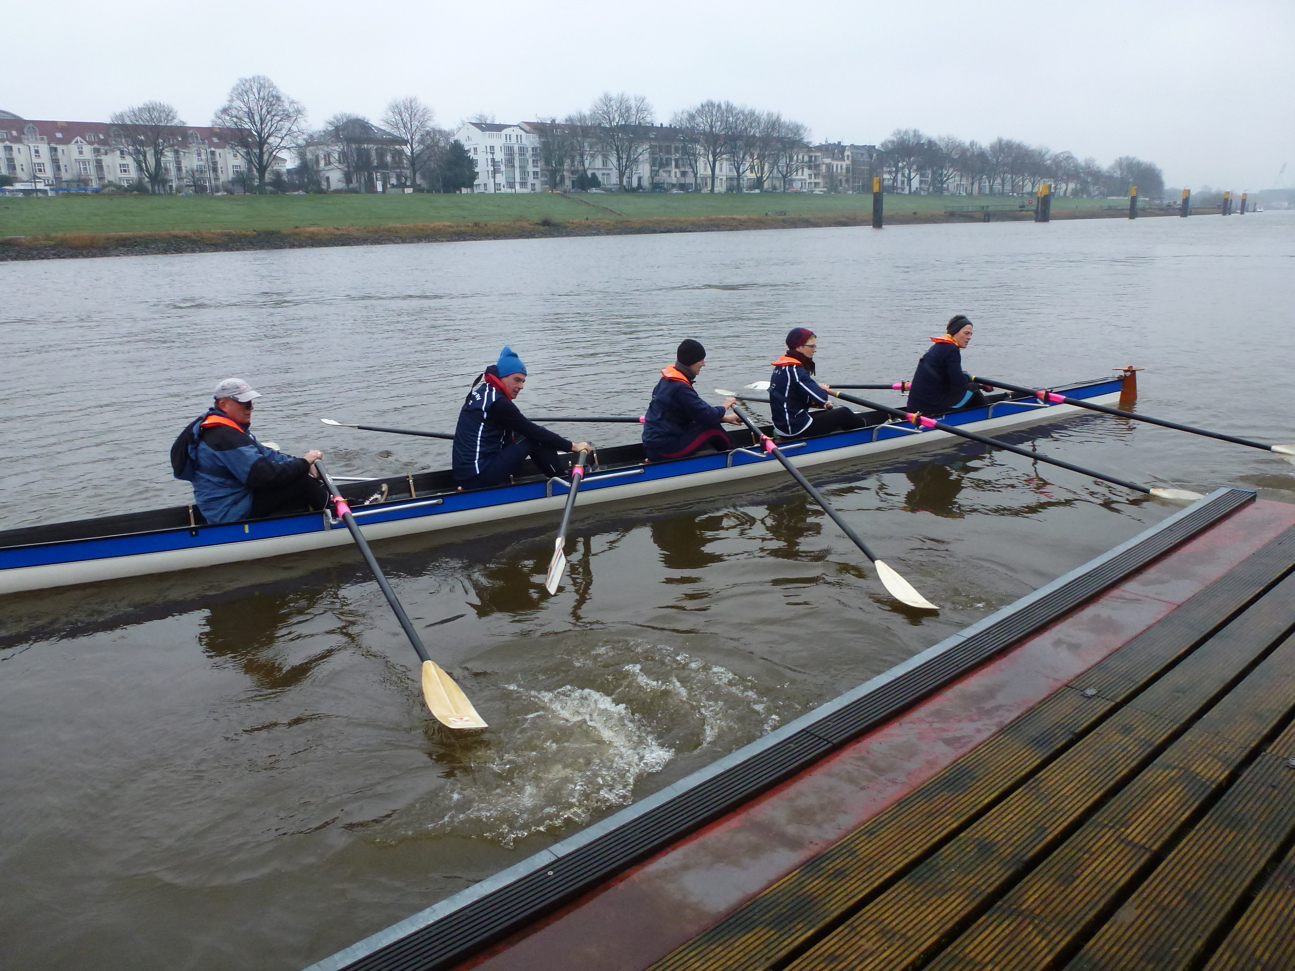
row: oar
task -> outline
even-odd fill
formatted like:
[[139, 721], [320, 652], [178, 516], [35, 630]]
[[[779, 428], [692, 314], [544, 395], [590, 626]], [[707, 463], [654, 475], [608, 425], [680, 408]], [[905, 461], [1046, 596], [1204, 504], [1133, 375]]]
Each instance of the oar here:
[[407, 636], [422, 662], [421, 680], [425, 700], [433, 715], [448, 728], [461, 730], [486, 728], [486, 724], [464, 693], [448, 674], [431, 659], [379, 565], [353, 516], [349, 507], [321, 462], [317, 460], [315, 466], [330, 493], [338, 515], [342, 518]]
[[[839, 389], [856, 390], [895, 390], [907, 393], [911, 388], [911, 382], [903, 381], [886, 384], [836, 384], [832, 386]], [[768, 390], [771, 382], [765, 381], [758, 381], [747, 385], [747, 389], [758, 390]]]
[[1021, 393], [1030, 394], [1042, 401], [1057, 404], [1066, 404], [1110, 415], [1126, 418], [1276, 453], [1286, 456], [1295, 456], [1295, 444], [1273, 445], [1170, 421], [1117, 409], [1045, 390], [1033, 389], [990, 378], [973, 376], [972, 381]]
[[591, 417], [538, 417], [530, 419], [535, 422], [580, 423], [636, 423], [641, 424], [645, 422], [645, 416], [632, 417], [628, 416], [593, 416]]
[[588, 453], [582, 451], [571, 470], [571, 482], [559, 530], [555, 543], [555, 549], [548, 570], [546, 581], [546, 588], [549, 594], [556, 594], [566, 568], [565, 544], [567, 530], [577, 495], [584, 473]]
[[1203, 498], [1199, 493], [1181, 489], [1150, 487], [1057, 459], [989, 437], [980, 435], [915, 413], [909, 413], [854, 396], [838, 392], [834, 389], [827, 393], [844, 400], [909, 421], [918, 427], [933, 428], [995, 448], [1007, 450], [1034, 460], [1058, 466], [1081, 474], [1113, 483], [1138, 492], [1169, 500], [1191, 502]]
[[456, 437], [451, 433], [411, 430], [377, 426], [342, 423], [329, 418], [320, 418], [321, 422], [331, 426], [356, 428], [357, 429], [396, 434], [452, 440]]
[[[819, 504], [874, 565], [885, 588], [897, 599], [908, 606], [920, 609], [938, 611], [938, 607], [928, 601], [891, 567], [875, 555], [865, 542], [822, 495], [793, 464], [771, 438], [763, 433], [744, 410], [737, 405], [732, 409], [762, 445], [765, 451], [774, 455], [807, 493]], [[730, 392], [716, 389], [716, 393], [729, 397], [737, 397]]]

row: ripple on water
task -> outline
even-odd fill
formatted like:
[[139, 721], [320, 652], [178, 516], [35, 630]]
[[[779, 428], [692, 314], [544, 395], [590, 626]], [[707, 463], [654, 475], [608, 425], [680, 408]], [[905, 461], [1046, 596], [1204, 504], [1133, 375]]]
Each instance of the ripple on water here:
[[[383, 844], [427, 836], [477, 836], [510, 847], [523, 838], [582, 825], [633, 800], [635, 785], [645, 777], [659, 773], [676, 759], [712, 747], [722, 739], [764, 734], [799, 712], [799, 705], [786, 699], [770, 700], [758, 681], [664, 645], [618, 639], [596, 648], [584, 657], [571, 660], [566, 683], [553, 686], [510, 683], [502, 687], [512, 732], [489, 738], [485, 751], [479, 750], [446, 773], [446, 785], [375, 832], [372, 839]], [[722, 753], [702, 753], [701, 765]]]

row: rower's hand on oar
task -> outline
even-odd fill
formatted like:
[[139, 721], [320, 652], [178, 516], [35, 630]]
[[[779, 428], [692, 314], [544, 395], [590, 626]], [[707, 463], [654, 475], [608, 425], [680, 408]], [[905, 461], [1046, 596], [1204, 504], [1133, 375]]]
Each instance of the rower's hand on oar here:
[[315, 464], [317, 460], [322, 458], [322, 451], [311, 449], [303, 457], [308, 463], [310, 467], [309, 472], [312, 477], [318, 478], [319, 474]]
[[594, 447], [591, 443], [582, 441], [573, 444], [572, 452], [594, 452]]
[[724, 397], [723, 406], [726, 410], [731, 410], [737, 403], [737, 398], [733, 396]]

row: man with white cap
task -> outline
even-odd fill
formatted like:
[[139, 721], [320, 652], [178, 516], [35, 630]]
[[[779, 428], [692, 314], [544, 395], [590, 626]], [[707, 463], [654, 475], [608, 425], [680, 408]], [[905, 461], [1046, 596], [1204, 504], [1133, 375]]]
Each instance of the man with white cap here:
[[262, 445], [249, 431], [254, 400], [262, 396], [241, 378], [226, 378], [214, 387], [214, 406], [184, 430], [171, 448], [171, 458], [175, 477], [192, 481], [196, 504], [208, 523], [221, 523], [325, 507], [330, 495], [314, 469], [314, 462], [323, 456], [319, 450], [310, 450], [301, 459]]

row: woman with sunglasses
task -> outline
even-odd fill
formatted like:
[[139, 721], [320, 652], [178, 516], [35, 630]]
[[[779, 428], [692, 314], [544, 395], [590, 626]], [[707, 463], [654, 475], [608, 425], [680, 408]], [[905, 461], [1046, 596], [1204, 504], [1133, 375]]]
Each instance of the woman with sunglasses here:
[[[865, 421], [860, 415], [843, 406], [833, 407], [829, 385], [819, 385], [814, 379], [817, 342], [816, 334], [807, 328], [798, 327], [791, 330], [786, 337], [787, 353], [772, 362], [773, 371], [770, 381], [769, 393], [774, 427], [780, 436], [803, 438], [819, 436], [838, 431], [864, 427]], [[811, 415], [809, 408], [826, 409]]]

